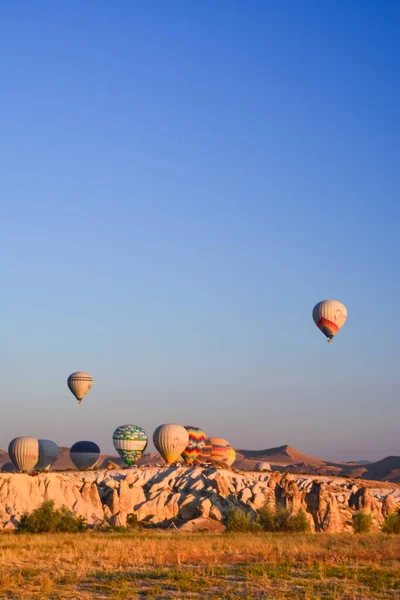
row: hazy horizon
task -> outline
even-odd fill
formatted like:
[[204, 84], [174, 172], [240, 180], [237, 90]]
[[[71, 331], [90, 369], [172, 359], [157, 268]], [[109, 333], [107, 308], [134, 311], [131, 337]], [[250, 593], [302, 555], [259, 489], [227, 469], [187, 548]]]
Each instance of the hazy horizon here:
[[[227, 438], [235, 448], [260, 449], [289, 444], [305, 453], [329, 460], [376, 460], [399, 453], [400, 383], [396, 314], [399, 293], [400, 65], [399, 38], [400, 12], [396, 3], [341, 1], [336, 3], [242, 2], [161, 3], [99, 2], [94, 5], [24, 1], [0, 5], [1, 97], [1, 243], [3, 292], [1, 362], [3, 416], [0, 428], [0, 448], [7, 450], [9, 441], [20, 434], [49, 439], [68, 446], [80, 439], [93, 439], [105, 453], [114, 452], [111, 436], [118, 424], [135, 423], [149, 434], [162, 422], [199, 425], [208, 434]], [[311, 320], [313, 305], [328, 297], [347, 305], [348, 321], [330, 345]], [[95, 383], [80, 407], [66, 386], [67, 376], [76, 369], [90, 372]]]

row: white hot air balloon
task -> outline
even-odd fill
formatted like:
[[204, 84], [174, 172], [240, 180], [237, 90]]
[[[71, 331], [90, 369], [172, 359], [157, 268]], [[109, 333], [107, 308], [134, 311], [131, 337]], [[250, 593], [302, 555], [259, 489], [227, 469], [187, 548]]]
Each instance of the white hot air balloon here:
[[181, 455], [188, 445], [189, 437], [188, 431], [182, 425], [176, 424], [162, 424], [154, 431], [153, 438], [153, 442], [157, 450], [168, 464], [175, 462]]
[[84, 372], [74, 372], [68, 377], [67, 384], [69, 388], [72, 393], [76, 398], [80, 404], [82, 400], [85, 396], [90, 390], [93, 384], [93, 380], [92, 376], [88, 373]]
[[39, 443], [37, 439], [30, 437], [17, 437], [10, 442], [8, 452], [11, 460], [19, 471], [31, 471], [36, 465], [39, 458]]
[[257, 462], [255, 467], [256, 471], [261, 471], [259, 472], [267, 471], [271, 471], [271, 469], [270, 464], [264, 461], [259, 461], [261, 462]]
[[347, 319], [347, 310], [343, 303], [336, 300], [325, 300], [320, 302], [314, 307], [312, 315], [316, 325], [328, 339], [328, 342], [332, 342], [333, 338], [342, 327]]
[[59, 455], [59, 449], [57, 445], [52, 440], [39, 439], [39, 459], [35, 469], [42, 470], [48, 470], [53, 464], [57, 459]]

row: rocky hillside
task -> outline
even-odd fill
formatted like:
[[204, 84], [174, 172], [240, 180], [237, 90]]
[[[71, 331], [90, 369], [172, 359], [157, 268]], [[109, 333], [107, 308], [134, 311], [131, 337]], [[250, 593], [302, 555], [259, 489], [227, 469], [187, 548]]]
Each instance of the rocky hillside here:
[[285, 475], [278, 472], [269, 473], [237, 472], [227, 470], [203, 469], [199, 467], [159, 468], [148, 467], [116, 470], [102, 470], [85, 472], [43, 473], [33, 476], [25, 474], [0, 473], [0, 526], [4, 529], [14, 529], [23, 513], [32, 511], [45, 500], [54, 500], [56, 506], [65, 505], [77, 514], [84, 516], [90, 524], [108, 523], [115, 526], [125, 526], [127, 514], [135, 512], [139, 520], [157, 526], [175, 526], [190, 530], [203, 529], [223, 530], [226, 516], [230, 508], [239, 507], [249, 511], [255, 511], [267, 503], [284, 505], [293, 514], [301, 507], [306, 511], [313, 531], [339, 532], [352, 530], [351, 523], [353, 513], [362, 508], [372, 513], [377, 529], [382, 522], [385, 514], [394, 510], [400, 503], [400, 486], [334, 478]]

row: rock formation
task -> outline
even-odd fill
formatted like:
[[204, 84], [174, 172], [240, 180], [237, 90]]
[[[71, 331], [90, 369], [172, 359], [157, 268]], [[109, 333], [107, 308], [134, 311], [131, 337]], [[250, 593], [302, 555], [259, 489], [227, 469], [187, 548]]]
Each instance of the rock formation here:
[[196, 467], [138, 467], [130, 469], [111, 469], [83, 472], [51, 472], [35, 474], [0, 473], [0, 528], [10, 530], [16, 527], [22, 514], [31, 512], [45, 500], [53, 500], [56, 507], [66, 506], [75, 513], [83, 516], [90, 525], [108, 524], [114, 526], [125, 526], [128, 513], [135, 513], [138, 520], [156, 526], [176, 526], [188, 531], [210, 530], [222, 532], [228, 511], [232, 508], [242, 508], [253, 513], [267, 504], [284, 506], [293, 515], [302, 507], [306, 512], [313, 531], [339, 532], [352, 530], [351, 524], [353, 515], [360, 509], [372, 513], [376, 529], [380, 526], [385, 515], [400, 507], [400, 485], [340, 478], [319, 477], [271, 472], [242, 472]]

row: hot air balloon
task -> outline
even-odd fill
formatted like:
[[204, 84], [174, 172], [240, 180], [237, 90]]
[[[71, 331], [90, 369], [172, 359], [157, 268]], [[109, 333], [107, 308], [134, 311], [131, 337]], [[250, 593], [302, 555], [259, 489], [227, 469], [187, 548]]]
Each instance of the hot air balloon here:
[[36, 465], [36, 469], [41, 470], [48, 470], [53, 464], [57, 460], [59, 453], [59, 449], [57, 445], [53, 441], [49, 440], [39, 439], [39, 459]]
[[189, 436], [189, 441], [187, 446], [182, 453], [182, 457], [187, 465], [192, 465], [201, 453], [207, 439], [205, 434], [200, 428], [193, 426], [185, 426], [185, 428], [188, 432]]
[[261, 471], [259, 472], [267, 471], [271, 471], [271, 469], [270, 464], [264, 461], [259, 461], [261, 462], [257, 462], [255, 466], [256, 471]]
[[208, 437], [205, 441], [204, 445], [201, 452], [196, 460], [197, 464], [207, 463], [210, 462], [211, 458], [212, 450], [212, 444], [209, 438]]
[[189, 439], [189, 435], [186, 429], [182, 426], [178, 424], [162, 424], [154, 431], [153, 438], [153, 442], [157, 450], [168, 464], [175, 462], [185, 449], [187, 447]]
[[72, 393], [76, 398], [80, 404], [82, 400], [85, 396], [90, 390], [93, 384], [93, 380], [90, 374], [83, 372], [74, 372], [68, 377], [67, 384], [69, 388]]
[[225, 459], [223, 459], [223, 463], [224, 462], [230, 467], [232, 466], [236, 459], [236, 452], [231, 446], [227, 451]]
[[222, 438], [210, 437], [210, 441], [212, 445], [212, 450], [210, 458], [212, 462], [224, 462], [228, 454], [229, 449], [231, 448], [230, 443], [226, 440]]
[[118, 453], [127, 465], [129, 466], [138, 460], [142, 455], [148, 444], [148, 438], [146, 433], [140, 426], [132, 425], [121, 425], [114, 431], [113, 438], [113, 444]]
[[6, 462], [8, 463], [3, 464], [1, 468], [1, 472], [4, 473], [13, 473], [17, 470], [16, 469], [15, 465], [11, 462]]
[[314, 307], [312, 315], [314, 321], [317, 326], [324, 334], [328, 338], [328, 342], [332, 342], [332, 339], [345, 323], [347, 316], [347, 310], [343, 303], [335, 300], [325, 300], [320, 302]]
[[100, 450], [99, 446], [95, 443], [91, 441], [81, 441], [74, 443], [70, 450], [70, 456], [73, 463], [77, 469], [85, 469], [92, 468], [97, 462], [100, 456]]
[[39, 444], [37, 439], [30, 437], [17, 437], [10, 442], [8, 449], [8, 453], [11, 460], [19, 471], [28, 471], [33, 469], [37, 463], [39, 458]]

